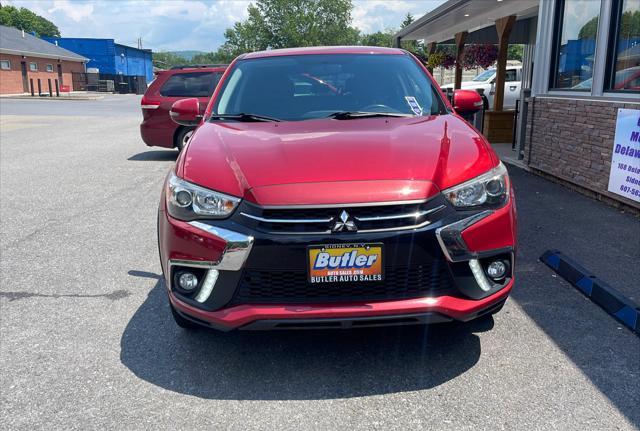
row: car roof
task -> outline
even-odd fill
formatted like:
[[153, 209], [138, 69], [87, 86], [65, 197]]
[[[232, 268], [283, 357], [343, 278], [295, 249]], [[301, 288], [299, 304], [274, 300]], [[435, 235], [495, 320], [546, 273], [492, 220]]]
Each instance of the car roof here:
[[405, 55], [407, 51], [397, 48], [363, 46], [330, 46], [328, 47], [312, 47], [290, 48], [278, 49], [254, 52], [243, 54], [238, 59], [249, 59], [280, 56], [319, 54], [368, 54]]
[[191, 64], [187, 64], [183, 65], [175, 65], [168, 70], [196, 69], [224, 69], [229, 66], [227, 65], [229, 64], [195, 64], [189, 65]]
[[185, 65], [183, 66], [175, 66], [169, 69], [159, 70], [153, 72], [157, 75], [163, 75], [167, 76], [170, 75], [183, 73], [204, 72], [224, 72], [229, 65]]

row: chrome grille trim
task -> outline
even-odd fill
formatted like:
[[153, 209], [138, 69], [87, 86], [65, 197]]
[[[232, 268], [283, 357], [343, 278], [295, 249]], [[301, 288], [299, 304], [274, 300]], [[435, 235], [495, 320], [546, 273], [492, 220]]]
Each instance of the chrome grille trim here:
[[303, 204], [281, 205], [268, 205], [262, 206], [248, 202], [248, 204], [265, 210], [274, 209], [311, 209], [320, 208], [324, 209], [329, 208], [336, 208], [336, 209], [349, 207], [350, 208], [362, 207], [379, 206], [395, 205], [418, 204], [425, 203], [436, 197], [434, 196], [427, 199], [407, 200], [392, 201], [372, 202], [348, 203], [340, 204]]
[[[426, 221], [421, 223], [413, 225], [396, 227], [389, 228], [371, 229], [360, 229], [354, 232], [347, 232], [333, 233], [336, 234], [350, 234], [369, 233], [386, 232], [418, 229], [426, 226], [432, 223], [430, 221]], [[330, 230], [323, 231], [315, 231], [303, 232], [287, 231], [271, 232], [271, 234], [280, 235], [313, 235], [326, 234], [330, 234], [333, 232]]]
[[331, 222], [334, 218], [314, 219], [273, 219], [261, 217], [241, 212], [240, 214], [246, 217], [259, 221], [269, 223], [327, 223]]
[[445, 208], [444, 204], [432, 209], [414, 212], [415, 213], [401, 214], [385, 216], [361, 217], [353, 217], [358, 221], [378, 221], [399, 219], [406, 218], [419, 218], [436, 212], [441, 210]]
[[[431, 208], [424, 206], [435, 197], [429, 199], [419, 200], [347, 204], [282, 206], [278, 207], [249, 204], [250, 208], [243, 208], [238, 214], [242, 217], [252, 220], [258, 224], [256, 228], [261, 231], [275, 235], [292, 235], [359, 234], [399, 231], [409, 231], [425, 227], [435, 221], [431, 216], [446, 209], [446, 205], [439, 202]], [[357, 224], [357, 231], [351, 232], [335, 232], [331, 225], [339, 221], [341, 211], [348, 211], [351, 218]], [[365, 208], [378, 206], [380, 210], [373, 209], [365, 210]], [[357, 208], [363, 209], [359, 214]]]
[[403, 226], [390, 228], [370, 229], [360, 229], [355, 233], [364, 233], [387, 232], [392, 231], [411, 230], [421, 228], [432, 223], [428, 220], [422, 223], [409, 226]]

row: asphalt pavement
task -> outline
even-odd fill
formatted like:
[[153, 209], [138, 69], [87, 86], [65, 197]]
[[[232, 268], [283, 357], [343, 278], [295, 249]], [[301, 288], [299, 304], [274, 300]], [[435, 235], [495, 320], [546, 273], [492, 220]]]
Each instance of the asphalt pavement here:
[[139, 96], [117, 95], [91, 101], [0, 100], [0, 429], [365, 429], [538, 430], [637, 429], [640, 424], [640, 340], [537, 260], [546, 249], [557, 248], [639, 302], [640, 220], [514, 167], [509, 169], [516, 188], [519, 219], [519, 246], [516, 290], [496, 318], [478, 323], [345, 331], [188, 333], [175, 326], [169, 313], [157, 255], [156, 212], [163, 177], [175, 161], [176, 151], [147, 148], [139, 138]]

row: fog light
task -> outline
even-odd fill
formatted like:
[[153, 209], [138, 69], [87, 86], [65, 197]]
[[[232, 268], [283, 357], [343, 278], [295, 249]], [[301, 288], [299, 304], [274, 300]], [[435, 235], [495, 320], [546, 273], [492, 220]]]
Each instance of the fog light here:
[[486, 271], [488, 276], [494, 280], [499, 280], [505, 277], [507, 269], [506, 264], [502, 261], [493, 261], [487, 266]]
[[198, 286], [198, 279], [193, 273], [187, 272], [183, 272], [178, 278], [178, 284], [183, 290], [190, 291], [194, 289]]

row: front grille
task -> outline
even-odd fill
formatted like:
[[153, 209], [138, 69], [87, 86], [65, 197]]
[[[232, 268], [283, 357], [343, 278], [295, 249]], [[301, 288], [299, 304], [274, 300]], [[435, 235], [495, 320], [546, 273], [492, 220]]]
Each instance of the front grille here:
[[246, 269], [236, 290], [232, 304], [288, 303], [316, 303], [349, 302], [368, 300], [391, 300], [439, 296], [447, 294], [453, 295], [456, 291], [444, 261], [435, 261], [431, 264], [406, 267], [395, 267], [385, 268], [385, 281], [377, 282], [310, 284], [304, 271], [269, 271]]
[[328, 233], [335, 230], [336, 223], [341, 221], [341, 215], [348, 217], [348, 221], [353, 223], [356, 229], [343, 229], [343, 231], [371, 232], [389, 230], [409, 229], [423, 226], [431, 222], [439, 211], [446, 207], [440, 202], [420, 202], [416, 203], [385, 204], [362, 206], [339, 206], [326, 208], [311, 208], [307, 207], [276, 209], [266, 208], [262, 209], [255, 207], [253, 212], [240, 212], [245, 217], [257, 222], [256, 229], [263, 232], [279, 234], [305, 234]]

